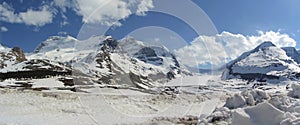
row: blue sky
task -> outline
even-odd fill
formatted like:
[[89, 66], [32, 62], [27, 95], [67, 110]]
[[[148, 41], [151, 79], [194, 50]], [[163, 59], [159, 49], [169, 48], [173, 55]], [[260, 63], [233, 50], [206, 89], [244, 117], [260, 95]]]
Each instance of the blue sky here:
[[[50, 1], [52, 0], [0, 0], [0, 25], [1, 29], [0, 38], [1, 44], [11, 47], [16, 46], [22, 47], [25, 51], [30, 52], [42, 41], [46, 40], [49, 36], [61, 34], [65, 32], [70, 35], [76, 37], [84, 23], [92, 23], [104, 21], [100, 17], [90, 21], [91, 22], [85, 20], [88, 16], [84, 9], [76, 6], [76, 2], [81, 6], [80, 0], [69, 0], [73, 2], [67, 2], [63, 0], [66, 3], [62, 3], [56, 0]], [[226, 1], [216, 0], [193, 0], [210, 18], [216, 27], [219, 34], [225, 31], [235, 34], [252, 35], [258, 35], [258, 31], [278, 31], [283, 34], [287, 34], [296, 41], [300, 41], [300, 13], [300, 8], [297, 6], [300, 5], [300, 1], [294, 0], [253, 0], [249, 1], [235, 0]], [[178, 34], [186, 41], [192, 42], [198, 35], [186, 24], [175, 17], [149, 12], [148, 15], [138, 16], [132, 15], [121, 21], [123, 25], [107, 32], [119, 39], [135, 28], [132, 27], [157, 26], [168, 28]], [[28, 17], [31, 14], [19, 14], [28, 12], [46, 12], [42, 15], [34, 18]], [[8, 15], [3, 15], [4, 10], [5, 11], [13, 12], [12, 19], [8, 18]], [[131, 10], [139, 12], [139, 9], [133, 4]], [[184, 5], [176, 5], [176, 3], [168, 3], [176, 8]], [[123, 10], [121, 12], [126, 15], [129, 11]], [[124, 4], [119, 2], [118, 5], [122, 5]], [[300, 48], [299, 43], [296, 48]], [[145, 6], [152, 9], [151, 6]], [[48, 15], [47, 19], [42, 16], [47, 16]], [[155, 8], [155, 3], [152, 7]], [[116, 17], [109, 17], [114, 19]]]

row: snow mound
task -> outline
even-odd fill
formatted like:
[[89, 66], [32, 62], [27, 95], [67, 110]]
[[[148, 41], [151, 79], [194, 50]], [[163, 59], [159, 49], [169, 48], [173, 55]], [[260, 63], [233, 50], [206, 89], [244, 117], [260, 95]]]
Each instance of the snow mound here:
[[239, 94], [236, 94], [232, 97], [228, 98], [226, 102], [225, 107], [227, 107], [231, 109], [242, 107], [245, 105], [246, 105], [246, 101], [244, 97], [243, 96]]
[[234, 96], [227, 99], [225, 104], [224, 106], [230, 109], [234, 109], [243, 107], [248, 106], [252, 106], [265, 101], [269, 100], [270, 98], [269, 94], [261, 90], [257, 89], [253, 90], [246, 90], [240, 93], [235, 94]]
[[244, 109], [238, 109], [232, 112], [232, 125], [242, 125], [240, 124], [247, 125], [278, 125], [282, 122], [281, 121], [285, 119], [285, 117], [284, 112], [281, 111], [275, 107], [270, 104], [271, 103], [264, 102], [252, 107], [248, 107]]
[[274, 93], [270, 94], [260, 90], [246, 90], [234, 95], [226, 100], [226, 104], [222, 107], [216, 109], [211, 115], [200, 121], [201, 124], [221, 124], [244, 125], [284, 125], [299, 124], [299, 120], [300, 112], [299, 108], [300, 104], [299, 101], [292, 98], [283, 94]]

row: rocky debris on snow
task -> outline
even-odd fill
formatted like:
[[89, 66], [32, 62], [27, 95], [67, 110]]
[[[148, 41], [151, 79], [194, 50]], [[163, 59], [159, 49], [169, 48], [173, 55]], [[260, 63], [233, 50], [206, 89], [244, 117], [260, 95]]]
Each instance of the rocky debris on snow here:
[[74, 82], [73, 78], [63, 77], [62, 78], [58, 78], [58, 80], [64, 83], [64, 86], [74, 86], [75, 85]]
[[216, 108], [212, 114], [206, 118], [199, 121], [199, 125], [217, 124], [220, 125], [229, 125], [229, 124], [231, 121], [231, 114], [229, 109], [225, 107], [220, 107], [222, 108]]
[[47, 78], [51, 76], [68, 76], [72, 75], [72, 72], [71, 67], [62, 63], [50, 62], [52, 61], [48, 60], [32, 59], [34, 60], [30, 60], [15, 64], [9, 66], [4, 68], [0, 69], [0, 79], [4, 80], [7, 79], [12, 78], [16, 79], [31, 78], [39, 79], [43, 78]]
[[159, 93], [164, 93], [168, 95], [180, 94], [178, 93], [180, 93], [180, 89], [179, 91], [178, 87], [166, 87]]
[[167, 125], [197, 125], [198, 123], [199, 118], [196, 116], [186, 116], [182, 117], [178, 117], [180, 118], [175, 117], [171, 118], [167, 117], [157, 117], [153, 119], [149, 122], [143, 123], [142, 124], [160, 125], [160, 124]]

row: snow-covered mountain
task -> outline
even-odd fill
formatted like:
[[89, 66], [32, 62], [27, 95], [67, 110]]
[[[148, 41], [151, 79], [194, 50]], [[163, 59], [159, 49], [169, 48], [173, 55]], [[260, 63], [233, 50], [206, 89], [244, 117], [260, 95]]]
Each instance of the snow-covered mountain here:
[[181, 73], [182, 70], [177, 60], [173, 54], [169, 52], [166, 48], [162, 47], [146, 46], [143, 42], [136, 40], [132, 37], [123, 39], [118, 42], [111, 37], [106, 37], [103, 41], [99, 43], [97, 48], [96, 48], [82, 59], [77, 61], [74, 65], [74, 69], [75, 68], [86, 74], [99, 78], [98, 82], [102, 84], [126, 84], [130, 86], [138, 87], [143, 88], [150, 88], [162, 81], [165, 81], [168, 77], [169, 79], [177, 77], [175, 76]]
[[27, 59], [22, 49], [18, 47], [11, 48], [5, 47], [0, 47], [2, 48], [0, 54], [0, 79], [2, 80], [10, 78], [14, 78], [18, 79], [23, 78], [45, 78], [49, 76], [63, 75], [67, 74], [71, 74], [71, 67], [65, 64], [58, 62], [54, 62], [47, 59]]
[[74, 51], [75, 43], [79, 41], [78, 40], [70, 36], [63, 37], [61, 36], [51, 36], [45, 41], [39, 44], [36, 48], [33, 53], [28, 54], [28, 58], [31, 59], [46, 59], [53, 60], [66, 63], [71, 61], [74, 57]]
[[300, 70], [299, 65], [297, 62], [298, 56], [297, 58], [298, 53], [296, 54], [292, 54], [288, 51], [292, 48], [281, 48], [277, 47], [271, 42], [264, 42], [254, 49], [248, 52], [243, 53], [241, 56], [234, 60], [228, 63], [225, 71], [223, 74], [223, 79], [238, 78], [239, 78], [251, 80], [278, 79], [284, 78], [291, 79], [298, 78], [299, 76]]
[[78, 41], [78, 40], [70, 36], [62, 37], [64, 36], [52, 36], [50, 37], [45, 41], [39, 44], [34, 51], [34, 53], [42, 53], [51, 51], [56, 50], [54, 51], [59, 51], [61, 49], [71, 48], [75, 46], [75, 42]]
[[27, 54], [27, 60], [48, 60], [55, 63], [61, 63], [70, 66], [72, 65], [72, 70], [96, 79], [95, 81], [101, 84], [123, 84], [136, 87], [145, 88], [150, 88], [162, 82], [179, 76], [183, 73], [188, 74], [188, 71], [183, 68], [177, 60], [174, 54], [171, 53], [166, 47], [160, 46], [155, 46], [147, 45], [145, 42], [136, 40], [132, 37], [127, 37], [119, 41], [115, 40], [110, 36], [93, 36], [86, 40], [78, 40], [70, 36], [63, 37], [61, 36], [52, 36], [38, 46], [33, 53]]

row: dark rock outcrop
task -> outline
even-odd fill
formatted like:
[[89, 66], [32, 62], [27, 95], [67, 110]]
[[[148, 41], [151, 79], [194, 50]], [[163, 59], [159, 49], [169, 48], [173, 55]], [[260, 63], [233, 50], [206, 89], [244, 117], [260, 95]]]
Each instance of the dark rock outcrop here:
[[16, 61], [19, 63], [20, 62], [26, 61], [27, 60], [25, 56], [24, 52], [21, 48], [17, 47], [13, 47], [15, 48], [12, 48], [11, 53], [16, 57]]

